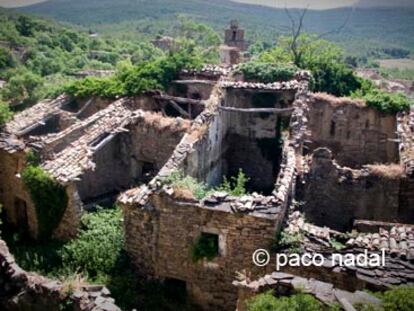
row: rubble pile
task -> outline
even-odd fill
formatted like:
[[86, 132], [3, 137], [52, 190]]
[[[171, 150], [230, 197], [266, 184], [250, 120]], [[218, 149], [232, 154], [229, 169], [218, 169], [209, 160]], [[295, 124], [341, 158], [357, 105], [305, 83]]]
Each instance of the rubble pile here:
[[[289, 215], [285, 232], [292, 235], [300, 233], [303, 237], [302, 244], [304, 251], [311, 253], [320, 253], [324, 255], [325, 259], [323, 268], [335, 273], [339, 273], [355, 278], [373, 286], [378, 289], [387, 288], [394, 285], [406, 284], [410, 285], [414, 285], [414, 263], [412, 258], [414, 242], [413, 228], [406, 226], [399, 226], [393, 227], [388, 230], [380, 228], [378, 233], [349, 233], [345, 234], [331, 229], [327, 227], [320, 227], [306, 222], [302, 214], [296, 211]], [[366, 252], [380, 254], [383, 249], [385, 253], [385, 266], [376, 267], [364, 266], [341, 266], [338, 262], [332, 263], [332, 255], [335, 253], [344, 254], [360, 254]], [[344, 241], [343, 245], [339, 247], [335, 245], [339, 241]]]
[[258, 83], [238, 81], [221, 81], [219, 85], [223, 88], [244, 89], [260, 90], [277, 91], [298, 90], [300, 83], [295, 80], [291, 81], [284, 82], [264, 83]]

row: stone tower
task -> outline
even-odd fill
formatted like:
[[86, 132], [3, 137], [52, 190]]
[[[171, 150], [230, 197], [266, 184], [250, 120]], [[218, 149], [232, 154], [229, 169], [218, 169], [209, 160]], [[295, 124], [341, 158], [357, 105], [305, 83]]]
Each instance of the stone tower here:
[[225, 45], [232, 47], [236, 47], [240, 49], [241, 51], [245, 51], [247, 49], [247, 45], [245, 40], [244, 37], [245, 33], [243, 29], [239, 28], [239, 26], [238, 21], [234, 20], [230, 22], [230, 28], [225, 30]]

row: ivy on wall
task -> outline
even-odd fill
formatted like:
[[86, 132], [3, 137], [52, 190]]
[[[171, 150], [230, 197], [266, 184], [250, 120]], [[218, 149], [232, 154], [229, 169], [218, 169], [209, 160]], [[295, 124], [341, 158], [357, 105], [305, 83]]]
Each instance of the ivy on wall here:
[[53, 233], [59, 224], [67, 207], [68, 199], [65, 188], [58, 183], [44, 171], [41, 167], [34, 165], [29, 165], [22, 171], [22, 179], [29, 192], [35, 207], [38, 223], [38, 238], [41, 240], [49, 238]]

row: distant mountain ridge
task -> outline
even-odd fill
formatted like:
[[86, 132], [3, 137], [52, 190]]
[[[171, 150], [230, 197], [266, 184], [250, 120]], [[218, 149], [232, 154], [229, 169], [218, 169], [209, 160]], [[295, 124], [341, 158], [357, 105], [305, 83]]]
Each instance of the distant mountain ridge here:
[[[256, 5], [238, 3], [227, 0], [111, 0], [50, 0], [45, 2], [21, 8], [20, 11], [52, 17], [58, 20], [80, 25], [102, 32], [112, 32], [116, 34], [122, 31], [135, 32], [162, 33], [167, 34], [176, 20], [177, 14], [183, 14], [197, 21], [208, 24], [220, 32], [233, 19], [237, 19], [245, 29], [250, 40], [263, 39], [270, 41], [274, 40], [281, 31], [282, 27], [291, 24], [284, 9], [280, 9]], [[311, 10], [306, 14], [305, 25], [306, 31], [316, 33], [331, 33], [327, 38], [339, 43], [344, 47], [353, 52], [365, 51], [375, 46], [404, 48], [414, 50], [414, 10], [393, 8], [383, 9], [362, 9], [340, 8], [322, 11]], [[339, 28], [347, 20], [346, 26], [341, 33], [332, 31]]]
[[412, 0], [360, 0], [355, 6], [355, 7], [360, 8], [395, 8], [397, 7], [402, 8], [400, 7], [407, 8], [414, 8], [414, 1]]

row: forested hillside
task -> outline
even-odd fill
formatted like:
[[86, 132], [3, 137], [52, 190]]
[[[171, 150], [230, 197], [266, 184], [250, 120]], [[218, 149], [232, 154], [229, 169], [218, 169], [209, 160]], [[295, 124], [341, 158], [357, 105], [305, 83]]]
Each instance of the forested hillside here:
[[12, 105], [25, 104], [31, 104], [45, 97], [54, 96], [59, 92], [62, 85], [73, 79], [75, 74], [81, 70], [98, 69], [103, 70], [114, 69], [116, 64], [121, 60], [129, 58], [137, 62], [154, 56], [158, 53], [153, 46], [149, 44], [94, 37], [87, 33], [71, 27], [66, 27], [59, 25], [54, 22], [35, 18], [24, 15], [11, 14], [5, 11], [0, 11], [0, 79], [7, 81], [1, 92], [2, 100]]
[[[15, 110], [20, 110], [45, 98], [55, 97], [63, 92], [66, 86], [76, 79], [82, 71], [99, 70], [114, 70], [120, 67], [139, 65], [146, 61], [151, 61], [163, 56], [164, 52], [154, 47], [149, 40], [136, 39], [125, 40], [89, 32], [72, 26], [59, 24], [53, 21], [34, 17], [30, 15], [18, 14], [5, 10], [0, 10], [0, 78], [2, 86], [0, 90], [0, 124], [10, 117], [8, 106]], [[196, 54], [206, 62], [213, 63], [218, 60], [218, 46], [221, 40], [217, 33], [207, 26], [197, 23], [185, 18], [180, 18], [173, 29], [175, 36], [182, 46], [192, 47]]]
[[[273, 43], [279, 33], [283, 32], [283, 25], [289, 25], [289, 20], [284, 10], [237, 3], [227, 0], [116, 0], [53, 0], [20, 9], [21, 10], [42, 15], [50, 16], [62, 21], [66, 21], [93, 29], [119, 35], [120, 33], [129, 38], [136, 36], [141, 37], [143, 32], [148, 34], [169, 33], [176, 20], [177, 14], [185, 14], [201, 22], [206, 23], [221, 31], [224, 26], [232, 19], [238, 19], [247, 30], [248, 37], [251, 41], [262, 40]], [[308, 32], [323, 33], [331, 32], [325, 37], [338, 43], [352, 54], [363, 55], [385, 48], [395, 48], [414, 49], [414, 22], [412, 18], [414, 10], [406, 9], [348, 9], [339, 9], [323, 11], [309, 11], [305, 20], [305, 27]], [[340, 32], [334, 32], [346, 22], [346, 27]]]

